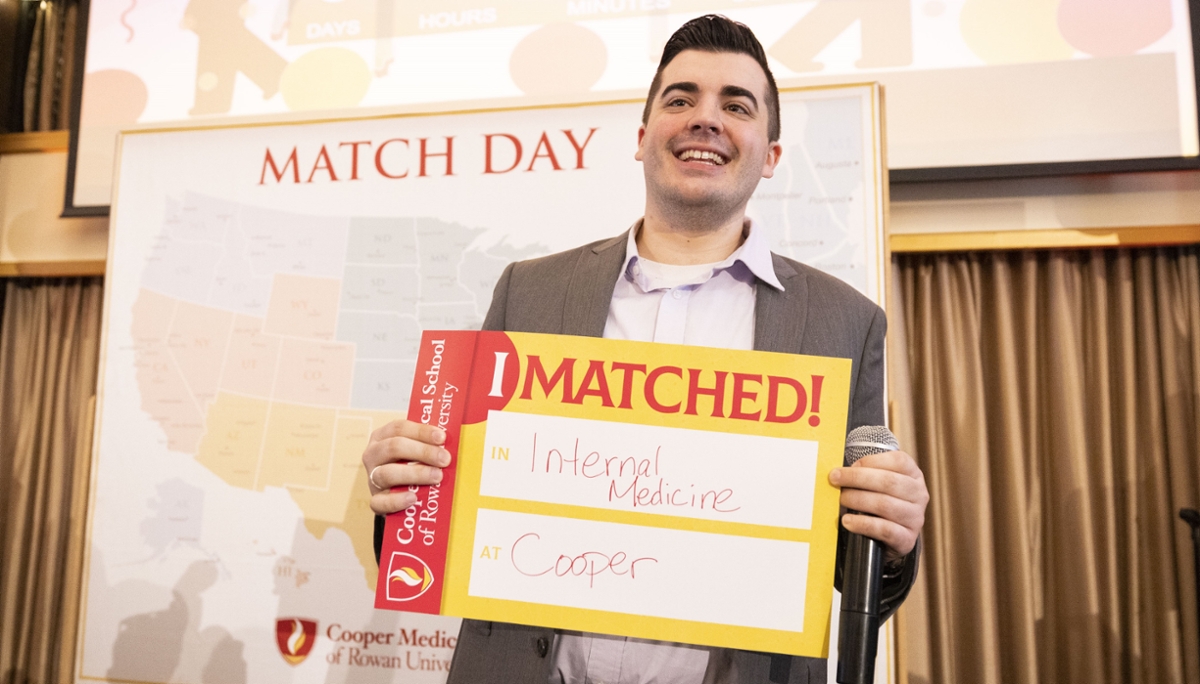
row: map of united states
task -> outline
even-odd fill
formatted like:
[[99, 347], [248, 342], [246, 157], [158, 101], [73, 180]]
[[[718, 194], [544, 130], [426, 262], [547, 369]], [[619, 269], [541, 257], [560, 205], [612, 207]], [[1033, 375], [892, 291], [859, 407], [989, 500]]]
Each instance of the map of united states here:
[[375, 571], [365, 477], [360, 458], [372, 430], [405, 413], [422, 329], [477, 328], [482, 322], [496, 281], [507, 262], [546, 251], [537, 245], [519, 251], [503, 243], [482, 250], [473, 244], [486, 231], [430, 218], [322, 217], [249, 207], [191, 193], [167, 203], [161, 234], [152, 242], [133, 311], [132, 333], [141, 406], [161, 428], [168, 450], [188, 454], [231, 486], [259, 492], [268, 487], [284, 487], [302, 511], [308, 531], [319, 539], [331, 526], [343, 529], [352, 541], [369, 586]]

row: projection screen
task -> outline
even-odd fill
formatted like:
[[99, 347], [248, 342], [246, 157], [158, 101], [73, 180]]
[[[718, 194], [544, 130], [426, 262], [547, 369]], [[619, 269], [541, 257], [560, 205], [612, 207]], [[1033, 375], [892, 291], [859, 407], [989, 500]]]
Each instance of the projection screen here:
[[456, 111], [479, 103], [503, 107], [607, 99], [647, 88], [666, 37], [683, 22], [703, 12], [719, 12], [750, 25], [763, 42], [781, 86], [880, 81], [886, 87], [889, 166], [892, 171], [1196, 157], [1199, 149], [1189, 0], [549, 0], [157, 0], [90, 0], [85, 68], [68, 180], [67, 213], [104, 213], [110, 198], [115, 134], [121, 129], [175, 123], [190, 126], [249, 120], [331, 119], [441, 105]]

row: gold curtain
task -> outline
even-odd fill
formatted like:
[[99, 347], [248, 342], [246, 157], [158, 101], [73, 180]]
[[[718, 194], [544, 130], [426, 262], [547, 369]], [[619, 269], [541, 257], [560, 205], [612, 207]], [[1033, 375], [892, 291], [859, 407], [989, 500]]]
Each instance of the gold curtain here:
[[930, 490], [921, 583], [902, 612], [902, 665], [910, 683], [1200, 684], [1195, 570], [1189, 528], [1178, 517], [1179, 508], [1200, 508], [1200, 249], [1191, 246], [1156, 249], [908, 255], [895, 257], [911, 378], [913, 451], [923, 467]]
[[69, 121], [76, 56], [78, 0], [42, 0], [37, 7], [32, 39], [24, 80], [23, 97], [23, 131], [61, 130], [69, 128]]
[[72, 681], [75, 633], [80, 600], [81, 574], [91, 447], [91, 425], [96, 383], [102, 304], [102, 285], [99, 279], [7, 281], [3, 301], [3, 321], [0, 325], [0, 681], [36, 684], [65, 684]]

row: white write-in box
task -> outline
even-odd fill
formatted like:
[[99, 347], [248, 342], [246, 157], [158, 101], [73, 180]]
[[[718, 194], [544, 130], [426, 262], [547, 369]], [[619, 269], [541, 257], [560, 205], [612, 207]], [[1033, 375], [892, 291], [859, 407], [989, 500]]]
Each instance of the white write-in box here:
[[779, 527], [801, 530], [811, 529], [818, 442], [502, 411], [491, 411], [487, 421], [480, 494], [493, 497]]
[[480, 508], [476, 516], [474, 561], [471, 566], [468, 593], [472, 596], [619, 613], [801, 633], [804, 627], [809, 547], [805, 542], [717, 534], [665, 528], [565, 518]]

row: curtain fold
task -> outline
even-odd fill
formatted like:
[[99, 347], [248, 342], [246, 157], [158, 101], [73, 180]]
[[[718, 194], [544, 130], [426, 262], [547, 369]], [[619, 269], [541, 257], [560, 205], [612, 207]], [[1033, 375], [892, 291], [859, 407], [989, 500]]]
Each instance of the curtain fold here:
[[60, 130], [68, 128], [69, 124], [75, 54], [78, 8], [78, 0], [42, 0], [36, 7], [31, 44], [23, 78], [22, 105], [22, 131]]
[[23, 119], [22, 130], [29, 132], [37, 130], [39, 97], [39, 89], [44, 61], [45, 28], [47, 16], [46, 8], [39, 6], [35, 11], [34, 25], [26, 70], [24, 77], [23, 100]]
[[103, 288], [99, 279], [60, 279], [31, 281], [9, 281], [5, 287], [3, 321], [0, 325], [0, 601], [0, 682], [62, 684], [73, 681], [72, 669], [77, 613], [79, 607], [91, 437], [91, 413], [96, 385]]
[[[912, 445], [914, 440], [912, 380], [909, 365], [906, 361], [909, 355], [907, 325], [904, 306], [900, 299], [901, 287], [898, 270], [894, 265], [887, 270], [885, 305], [888, 322], [887, 349], [887, 423], [900, 445], [916, 458]], [[928, 671], [928, 625], [926, 621], [927, 589], [923, 573], [918, 572], [916, 582], [905, 602], [891, 620], [889, 628], [894, 636], [895, 671], [903, 674], [899, 684], [909, 684], [904, 675], [911, 671]], [[918, 606], [915, 611], [908, 606]]]
[[1200, 684], [1196, 608], [1196, 579], [1189, 528], [1178, 519], [1178, 509], [1200, 507], [1200, 271], [1197, 246], [1155, 249], [900, 255], [894, 259], [907, 329], [915, 430], [912, 450], [925, 472], [932, 497], [925, 530], [925, 596], [905, 611], [920, 613], [918, 639], [925, 640], [907, 666], [909, 682]]

